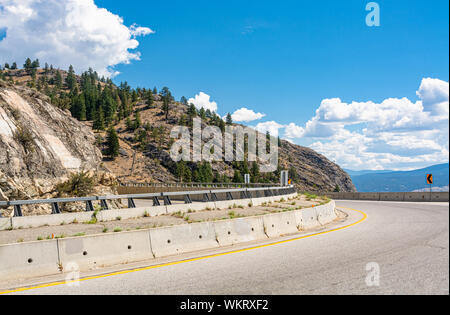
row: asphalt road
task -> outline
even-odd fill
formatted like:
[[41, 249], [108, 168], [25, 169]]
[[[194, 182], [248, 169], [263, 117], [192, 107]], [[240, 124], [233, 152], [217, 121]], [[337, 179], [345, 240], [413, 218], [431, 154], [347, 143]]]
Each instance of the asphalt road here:
[[349, 218], [338, 226], [345, 228], [292, 241], [240, 252], [137, 271], [80, 281], [77, 286], [55, 285], [18, 292], [17, 294], [228, 294], [449, 294], [449, 203], [430, 204], [426, 203], [362, 202], [341, 201], [337, 206], [360, 210], [367, 214], [367, 219], [355, 225], [344, 227], [363, 219], [363, 214], [346, 208]]

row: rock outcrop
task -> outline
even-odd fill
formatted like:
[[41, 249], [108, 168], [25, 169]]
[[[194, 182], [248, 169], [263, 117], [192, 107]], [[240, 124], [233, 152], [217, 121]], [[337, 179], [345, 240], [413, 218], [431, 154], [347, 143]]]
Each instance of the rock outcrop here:
[[67, 179], [71, 172], [89, 171], [97, 174], [100, 170], [99, 166], [102, 160], [102, 155], [100, 151], [95, 145], [95, 137], [90, 127], [72, 118], [70, 112], [62, 110], [52, 105], [47, 97], [33, 90], [24, 87], [11, 85], [0, 80], [0, 200], [10, 200], [53, 197], [57, 194], [55, 190], [56, 184]]

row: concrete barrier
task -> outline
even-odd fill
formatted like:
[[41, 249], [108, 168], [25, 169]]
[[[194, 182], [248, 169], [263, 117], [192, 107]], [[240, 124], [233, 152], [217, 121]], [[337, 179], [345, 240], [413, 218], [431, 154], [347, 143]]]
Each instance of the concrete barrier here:
[[169, 214], [178, 212], [185, 213], [190, 211], [188, 210], [197, 211], [202, 211], [208, 209], [216, 209], [216, 206], [214, 202], [193, 202], [195, 203], [187, 204], [179, 204], [171, 205], [167, 206], [167, 213]]
[[75, 221], [80, 223], [88, 221], [92, 219], [93, 212], [79, 212], [75, 213], [67, 213], [59, 214], [43, 215], [35, 216], [13, 217], [11, 219], [11, 224], [14, 229], [23, 228], [30, 228], [46, 226], [57, 226], [63, 224], [69, 224]]
[[157, 257], [162, 257], [248, 242], [297, 233], [299, 229], [304, 230], [313, 228], [332, 221], [336, 217], [334, 201], [322, 206], [294, 211], [271, 214], [259, 217], [250, 217], [231, 220], [190, 224], [138, 231], [97, 235], [27, 243], [23, 243], [0, 246], [0, 280], [22, 279], [55, 274], [76, 270], [84, 271], [109, 266], [147, 260]]
[[263, 216], [263, 221], [266, 235], [270, 238], [277, 237], [288, 234], [297, 233], [298, 231], [295, 214], [294, 212], [283, 212], [279, 213], [271, 214]]
[[217, 241], [213, 224], [209, 222], [190, 224], [154, 229], [150, 230], [150, 237], [152, 250], [155, 257], [169, 256], [194, 251], [214, 248], [219, 246]]
[[405, 201], [416, 202], [427, 202], [431, 201], [430, 198], [430, 193], [423, 192], [421, 193], [405, 193], [404, 198]]
[[359, 193], [359, 196], [356, 198], [354, 199], [359, 200], [377, 201], [379, 201], [380, 197], [380, 194], [378, 193]]
[[167, 214], [166, 206], [157, 206], [153, 207], [144, 207], [124, 209], [118, 209], [106, 210], [98, 212], [97, 217], [98, 221], [102, 221], [106, 222], [111, 221], [115, 221], [119, 216], [123, 220], [127, 219], [140, 218], [145, 216], [143, 215], [147, 215], [151, 217]]
[[405, 193], [380, 193], [380, 201], [405, 201]]
[[252, 199], [236, 199], [236, 200], [216, 201], [215, 204], [215, 208], [218, 209], [227, 209], [230, 207], [240, 207], [238, 206], [248, 207], [250, 203], [253, 204], [253, 203]]
[[64, 269], [68, 263], [76, 263], [79, 267], [81, 271], [94, 269], [118, 264], [122, 264], [146, 260], [154, 258], [152, 253], [149, 235], [148, 231], [137, 231], [118, 233], [114, 233], [75, 238], [59, 239], [58, 242], [60, 261]]
[[369, 193], [349, 193], [345, 192], [341, 193], [333, 193], [325, 193], [325, 195], [332, 199], [339, 200], [364, 200], [379, 201], [420, 202], [449, 202], [449, 192], [435, 192], [430, 194], [430, 192], [385, 192], [377, 193], [379, 192]]
[[335, 211], [335, 202], [333, 201], [329, 203], [328, 204], [316, 207], [315, 208], [316, 213], [318, 222], [322, 225], [325, 225], [333, 221], [337, 217]]
[[315, 228], [320, 226], [321, 225], [318, 219], [318, 216], [315, 208], [306, 208], [308, 209], [296, 210], [295, 213], [297, 228], [300, 230], [306, 230]]
[[432, 193], [431, 196], [431, 200], [434, 202], [449, 202], [449, 192], [444, 192], [442, 193]]
[[0, 280], [4, 281], [16, 279], [17, 280], [41, 276], [45, 276], [59, 273], [59, 269], [58, 248], [56, 240], [51, 240], [47, 241], [22, 243], [4, 245], [0, 246]]
[[219, 221], [213, 222], [214, 228], [216, 235], [217, 240], [220, 246], [227, 246], [242, 243], [260, 240], [268, 238], [264, 231], [264, 226], [263, 221], [261, 217], [249, 217], [247, 218], [242, 218], [223, 221]]
[[0, 218], [0, 231], [7, 230], [12, 228], [11, 218]]
[[260, 206], [264, 203], [267, 203], [271, 201], [271, 199], [267, 197], [263, 197], [259, 198], [253, 198], [251, 199], [253, 206]]

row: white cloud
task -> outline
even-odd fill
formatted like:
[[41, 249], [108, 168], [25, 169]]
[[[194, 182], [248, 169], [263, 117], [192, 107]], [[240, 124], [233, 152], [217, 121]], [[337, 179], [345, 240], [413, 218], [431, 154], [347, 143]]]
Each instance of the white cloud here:
[[422, 82], [417, 94], [422, 100], [425, 110], [430, 111], [433, 115], [444, 116], [449, 116], [449, 83], [441, 80], [429, 78], [424, 78]]
[[260, 113], [256, 113], [252, 110], [250, 110], [246, 108], [242, 108], [238, 110], [237, 110], [232, 114], [232, 118], [234, 122], [249, 122], [253, 121], [258, 120], [266, 116], [265, 114]]
[[276, 123], [278, 122], [273, 121], [269, 121], [267, 122], [259, 123], [253, 128], [259, 132], [263, 133], [267, 133], [265, 132], [269, 131], [270, 135], [276, 137], [279, 135], [279, 129], [281, 129], [285, 127], [286, 126]]
[[448, 82], [436, 79], [424, 78], [417, 93], [420, 100], [413, 102], [406, 98], [389, 98], [380, 103], [370, 102], [358, 102], [346, 103], [337, 98], [323, 100], [317, 110], [316, 115], [303, 126], [298, 126], [293, 123], [285, 126], [284, 137], [291, 141], [296, 138], [313, 143], [309, 146], [345, 167], [352, 169], [408, 169], [449, 161], [449, 86]]
[[27, 57], [34, 58], [39, 58], [41, 62], [46, 62], [65, 69], [72, 64], [78, 73], [92, 67], [101, 75], [111, 76], [118, 73], [112, 68], [119, 64], [127, 64], [134, 60], [140, 60], [140, 53], [133, 51], [139, 46], [136, 36], [143, 36], [154, 33], [150, 28], [133, 25], [128, 27], [123, 24], [123, 19], [103, 8], [97, 7], [93, 0], [0, 0], [0, 29], [6, 29], [6, 37], [0, 41], [0, 63], [17, 61], [20, 65]]
[[210, 100], [211, 97], [203, 92], [201, 92], [194, 97], [196, 98], [190, 98], [187, 103], [191, 103], [194, 104], [197, 109], [199, 109], [203, 108], [208, 111], [208, 109], [212, 112], [217, 112], [218, 107], [217, 103]]
[[285, 131], [284, 135], [287, 139], [288, 140], [295, 138], [302, 138], [305, 131], [303, 127], [297, 126], [296, 124], [292, 123], [291, 123], [285, 127]]

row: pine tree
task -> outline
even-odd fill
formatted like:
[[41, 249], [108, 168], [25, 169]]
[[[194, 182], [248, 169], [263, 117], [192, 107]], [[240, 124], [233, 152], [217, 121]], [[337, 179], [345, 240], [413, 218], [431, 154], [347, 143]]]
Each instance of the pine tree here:
[[30, 58], [27, 58], [23, 66], [24, 69], [29, 70], [32, 66], [32, 62]]
[[107, 140], [107, 149], [106, 151], [107, 155], [113, 159], [119, 155], [119, 148], [120, 148], [118, 136], [116, 130], [111, 126], [108, 131]]
[[94, 112], [94, 114], [93, 129], [96, 130], [100, 131], [105, 129], [104, 115], [102, 107], [100, 106], [97, 111], [96, 109]]
[[60, 71], [57, 71], [56, 74], [55, 80], [55, 84], [57, 88], [57, 89], [61, 89], [62, 87], [62, 77]]
[[127, 117], [126, 120], [126, 126], [128, 131], [132, 131], [134, 130], [134, 126], [133, 122], [132, 122], [130, 117]]
[[146, 102], [147, 108], [151, 108], [151, 106], [152, 106], [154, 102], [153, 98], [153, 94], [151, 90], [150, 90], [146, 92], [145, 100]]
[[165, 118], [167, 122], [169, 115], [170, 107], [169, 102], [171, 101], [167, 98], [163, 98], [163, 102], [162, 109], [165, 115]]
[[233, 180], [234, 183], [243, 183], [244, 181], [244, 179], [239, 170], [235, 170]]
[[225, 126], [226, 128], [225, 123], [221, 118], [219, 122], [219, 127], [222, 133], [226, 132], [225, 131]]
[[206, 120], [206, 112], [204, 108], [202, 107], [199, 112], [199, 115], [202, 120]]
[[31, 64], [31, 68], [36, 69], [40, 67], [40, 64], [39, 59], [34, 60]]
[[135, 116], [134, 125], [134, 129], [137, 129], [141, 127], [141, 122], [140, 113], [141, 112], [137, 111]]
[[69, 90], [72, 91], [74, 88], [76, 83], [76, 79], [74, 73], [74, 69], [72, 65], [70, 65], [67, 77], [66, 78], [66, 84]]
[[230, 113], [228, 113], [226, 117], [226, 124], [228, 125], [232, 125], [233, 122], [232, 117]]
[[251, 172], [251, 179], [253, 183], [257, 183], [259, 182], [260, 172], [259, 165], [255, 160], [252, 165]]

